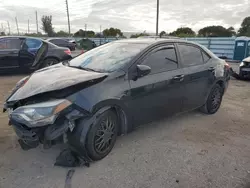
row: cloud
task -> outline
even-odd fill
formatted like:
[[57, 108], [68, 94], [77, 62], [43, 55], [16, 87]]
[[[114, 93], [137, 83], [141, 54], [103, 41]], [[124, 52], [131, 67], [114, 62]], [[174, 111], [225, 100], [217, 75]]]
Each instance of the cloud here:
[[[128, 0], [124, 1], [110, 0], [87, 0], [83, 1], [79, 0], [68, 0], [69, 4], [71, 27], [73, 32], [74, 32], [81, 28], [83, 29], [86, 23], [88, 28], [99, 32], [101, 24], [103, 29], [109, 27], [115, 27], [119, 28], [123, 31], [128, 31], [141, 32], [145, 30], [148, 32], [155, 32], [156, 12], [156, 0]], [[222, 25], [226, 27], [232, 26], [238, 28], [245, 17], [248, 16], [250, 11], [249, 0], [219, 0], [207, 0], [182, 0], [168, 1], [160, 0], [160, 5], [159, 30], [164, 30], [168, 32], [172, 31], [181, 26], [187, 26], [192, 28], [196, 31], [205, 26], [212, 25]], [[36, 31], [35, 11], [37, 11], [39, 16], [39, 29], [40, 27], [40, 20], [42, 15], [53, 15], [53, 24], [56, 30], [67, 30], [67, 19], [65, 2], [61, 0], [46, 0], [42, 1], [24, 0], [0, 0], [0, 13], [1, 11], [0, 23], [3, 23], [4, 27], [7, 28], [7, 20], [10, 23], [12, 32], [16, 32], [15, 16], [17, 17], [20, 29], [22, 32], [26, 32], [28, 19], [30, 20], [30, 27], [31, 31]]]

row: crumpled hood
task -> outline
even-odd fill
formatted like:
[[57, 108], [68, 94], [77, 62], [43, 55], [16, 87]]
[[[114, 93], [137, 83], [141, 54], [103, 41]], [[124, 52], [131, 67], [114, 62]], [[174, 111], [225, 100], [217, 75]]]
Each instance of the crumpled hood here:
[[93, 80], [104, 77], [108, 75], [107, 73], [102, 73], [87, 71], [62, 65], [63, 64], [58, 64], [53, 66], [42, 69], [35, 72], [31, 75], [29, 79], [25, 84], [25, 85], [18, 89], [8, 100], [8, 102], [13, 101], [15, 101], [27, 98], [35, 95], [38, 94], [51, 91], [63, 89], [74, 85], [88, 81]]

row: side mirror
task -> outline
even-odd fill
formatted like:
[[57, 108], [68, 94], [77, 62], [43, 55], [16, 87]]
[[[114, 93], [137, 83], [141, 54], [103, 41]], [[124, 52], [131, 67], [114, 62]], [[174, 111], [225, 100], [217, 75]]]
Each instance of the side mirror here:
[[136, 81], [138, 78], [143, 77], [147, 75], [151, 72], [151, 68], [149, 66], [143, 65], [138, 65], [137, 64], [136, 69], [133, 74], [132, 79], [132, 80]]
[[137, 73], [138, 75], [136, 76], [141, 77], [148, 75], [151, 71], [151, 68], [149, 66], [145, 65], [137, 65]]

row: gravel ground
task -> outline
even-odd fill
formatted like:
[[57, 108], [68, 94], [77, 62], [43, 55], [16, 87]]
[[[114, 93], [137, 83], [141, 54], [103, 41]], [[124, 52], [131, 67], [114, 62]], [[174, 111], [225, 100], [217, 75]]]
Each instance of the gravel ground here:
[[[183, 114], [140, 127], [130, 134], [119, 138], [113, 150], [105, 159], [91, 164], [90, 168], [83, 167], [75, 169], [75, 173], [72, 179], [72, 188], [109, 187], [124, 188], [139, 187], [143, 188], [154, 187], [154, 188], [161, 187], [205, 188], [209, 187], [228, 188], [234, 187], [237, 188], [246, 187], [250, 177], [250, 149], [249, 145], [250, 135], [250, 120], [249, 116], [250, 102], [250, 95], [249, 82], [239, 81], [232, 79], [227, 92], [224, 97], [221, 109], [214, 115], [208, 116], [195, 111]], [[61, 146], [56, 146], [48, 150], [44, 150], [40, 147], [29, 151], [22, 151], [16, 141], [16, 138], [11, 128], [7, 124], [7, 118], [6, 114], [0, 114], [0, 188], [59, 188], [64, 187], [68, 168], [54, 167], [55, 157], [59, 154]], [[11, 77], [1, 77], [0, 92], [1, 105], [5, 97], [14, 84], [22, 76], [15, 76]]]

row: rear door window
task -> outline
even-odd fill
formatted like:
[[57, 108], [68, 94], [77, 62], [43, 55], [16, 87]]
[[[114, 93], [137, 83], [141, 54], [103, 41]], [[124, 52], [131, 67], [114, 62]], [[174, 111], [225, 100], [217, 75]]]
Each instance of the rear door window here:
[[20, 49], [21, 47], [21, 40], [18, 38], [4, 38], [0, 39], [0, 50], [16, 49]]
[[183, 44], [178, 44], [178, 47], [180, 54], [183, 66], [186, 67], [198, 65], [200, 65], [204, 63], [202, 54], [201, 49], [193, 45]]

